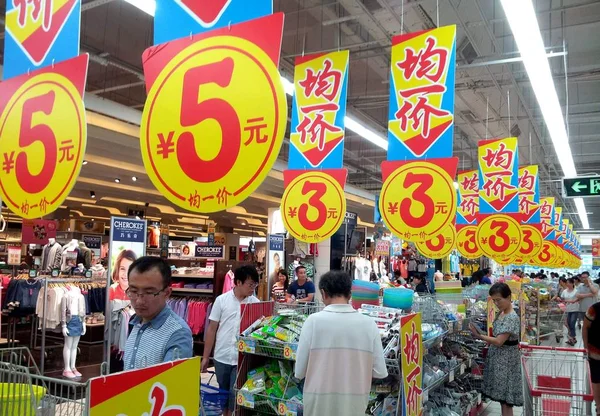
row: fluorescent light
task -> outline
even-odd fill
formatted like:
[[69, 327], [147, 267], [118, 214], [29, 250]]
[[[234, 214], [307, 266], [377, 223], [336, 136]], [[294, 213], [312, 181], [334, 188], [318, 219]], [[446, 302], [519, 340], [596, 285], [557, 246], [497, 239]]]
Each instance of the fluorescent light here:
[[[386, 139], [380, 135], [372, 131], [357, 121], [346, 115], [345, 122], [346, 127], [370, 142], [385, 150], [388, 148], [388, 143]], [[128, 3], [153, 16], [155, 15], [156, 7], [156, 0], [123, 0]], [[281, 76], [281, 80], [287, 95], [293, 96], [294, 92], [294, 84], [285, 77]]]
[[[501, 0], [502, 5], [510, 26], [530, 80], [531, 86], [535, 94], [565, 177], [573, 177], [577, 175], [561, 108], [554, 83], [535, 11], [531, 0]], [[575, 201], [580, 219], [584, 228], [590, 228], [583, 200], [577, 197]]]
[[126, 2], [134, 6], [148, 14], [152, 16], [155, 16], [156, 8], [156, 1], [154, 0], [123, 0]]

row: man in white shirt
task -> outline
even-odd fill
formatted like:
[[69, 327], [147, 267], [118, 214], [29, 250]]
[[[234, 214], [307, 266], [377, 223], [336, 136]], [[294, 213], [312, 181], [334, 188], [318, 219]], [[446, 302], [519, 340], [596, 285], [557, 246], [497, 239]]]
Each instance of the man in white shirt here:
[[238, 353], [236, 346], [236, 337], [240, 334], [241, 312], [241, 304], [260, 302], [254, 295], [254, 292], [259, 282], [259, 276], [254, 266], [242, 266], [234, 271], [234, 282], [235, 286], [232, 290], [217, 297], [212, 308], [209, 318], [210, 322], [206, 334], [204, 352], [202, 360], [202, 373], [208, 372], [210, 354], [215, 345], [214, 361], [215, 371], [220, 388], [230, 392], [228, 407], [224, 412], [223, 416], [229, 416], [233, 412], [235, 403], [234, 390], [237, 373]]
[[363, 416], [368, 406], [372, 378], [385, 378], [388, 374], [385, 363], [380, 334], [374, 320], [355, 311], [349, 303], [351, 295], [352, 279], [343, 271], [330, 271], [322, 276], [319, 281], [319, 288], [326, 307], [323, 311], [309, 316], [302, 329], [300, 337], [295, 368], [295, 376], [299, 379], [305, 378], [304, 391], [304, 416], [331, 416], [335, 415], [354, 416]]

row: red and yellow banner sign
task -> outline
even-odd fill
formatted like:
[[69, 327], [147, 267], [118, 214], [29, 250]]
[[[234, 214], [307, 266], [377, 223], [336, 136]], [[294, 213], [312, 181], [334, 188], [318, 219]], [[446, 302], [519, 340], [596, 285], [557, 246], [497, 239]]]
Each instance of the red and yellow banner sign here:
[[100, 377], [90, 380], [90, 416], [125, 415], [165, 415], [174, 416], [197, 415], [199, 407], [199, 398], [200, 382], [199, 378], [200, 366], [200, 357], [177, 361], [161, 364], [143, 369], [128, 371]]
[[452, 25], [424, 31], [404, 34], [393, 37], [392, 46], [389, 113], [388, 118], [388, 160], [407, 160], [421, 158], [443, 158], [452, 156], [453, 144], [453, 128], [456, 40], [456, 26]]
[[0, 193], [8, 208], [20, 217], [32, 219], [47, 215], [55, 211], [69, 194], [77, 179], [83, 162], [87, 141], [87, 125], [83, 100], [89, 56], [83, 55], [67, 61], [13, 78], [0, 84], [0, 156], [1, 162]]
[[287, 122], [287, 101], [278, 69], [284, 18], [282, 12], [273, 15], [167, 43], [147, 49], [143, 56], [148, 95], [142, 118], [140, 144], [146, 170], [155, 187], [171, 202], [190, 211], [206, 213], [221, 211], [239, 204], [260, 186], [275, 162], [282, 144]]
[[313, 170], [307, 171], [300, 171], [288, 170], [284, 171], [284, 177], [285, 191], [281, 201], [281, 212], [286, 230], [295, 238], [304, 242], [316, 243], [330, 238], [339, 228], [343, 224], [346, 212], [346, 202], [344, 190], [347, 174], [347, 169], [334, 169], [322, 171]]
[[408, 241], [426, 241], [437, 236], [443, 230], [455, 219], [457, 197], [453, 179], [456, 174], [458, 163], [458, 158], [447, 158], [424, 161], [401, 162], [383, 161], [382, 166], [382, 173], [384, 181], [379, 201], [379, 206], [382, 217], [386, 224], [393, 234]]
[[308, 169], [313, 168], [334, 169], [343, 168], [343, 147], [345, 131], [345, 122], [349, 56], [349, 50], [321, 54], [309, 55], [296, 58], [290, 139], [289, 169]]
[[471, 170], [469, 171], [459, 172], [457, 177], [458, 189], [458, 204], [456, 222], [459, 229], [461, 225], [472, 224], [476, 224], [479, 211], [479, 170]]
[[521, 228], [519, 222], [512, 217], [507, 215], [496, 214], [487, 217], [480, 222], [477, 229], [477, 241], [483, 253], [487, 256], [494, 259], [505, 259], [516, 253], [519, 248], [521, 237]]
[[537, 165], [530, 165], [519, 168], [519, 187], [518, 191], [519, 195], [519, 212], [521, 215], [521, 222], [525, 224], [540, 224], [539, 189], [539, 169]]
[[600, 257], [600, 238], [596, 238], [592, 239], [592, 244], [591, 249], [593, 258], [594, 257]]
[[486, 140], [480, 140], [478, 150], [480, 211], [482, 215], [501, 213], [519, 213], [518, 186], [518, 140], [515, 136], [511, 138]]
[[441, 259], [447, 257], [452, 251], [455, 248], [457, 239], [456, 229], [454, 225], [451, 223], [445, 227], [443, 231], [433, 238], [424, 242], [416, 242], [415, 246], [424, 257], [431, 259]]
[[555, 235], [554, 224], [553, 226], [554, 217], [555, 197], [545, 197], [540, 199], [540, 205], [541, 227], [541, 231], [542, 235], [545, 240], [553, 240]]
[[482, 256], [483, 254], [479, 245], [477, 241], [476, 232], [477, 234], [477, 226], [471, 225], [466, 225], [468, 226], [463, 226], [458, 229], [457, 236], [457, 243], [456, 245], [459, 252], [462, 256], [468, 259], [476, 259]]
[[400, 354], [401, 360], [402, 388], [402, 415], [409, 416], [421, 416], [423, 409], [423, 388], [422, 384], [423, 372], [423, 353], [421, 321], [421, 313], [415, 313], [400, 317], [400, 340], [402, 350]]

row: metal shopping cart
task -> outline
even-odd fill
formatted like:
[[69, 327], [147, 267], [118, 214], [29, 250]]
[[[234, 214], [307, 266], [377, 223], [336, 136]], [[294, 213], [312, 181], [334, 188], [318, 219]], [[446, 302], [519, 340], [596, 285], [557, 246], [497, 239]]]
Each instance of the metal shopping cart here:
[[539, 416], [583, 416], [591, 414], [591, 406], [593, 398], [589, 368], [586, 351], [581, 349], [543, 347], [520, 344], [524, 391], [524, 415]]
[[216, 373], [210, 371], [211, 375], [210, 381], [206, 384], [201, 383], [200, 391], [201, 397], [201, 401], [200, 416], [217, 416], [222, 415], [226, 404], [229, 398], [229, 391], [222, 390], [209, 384]]
[[564, 328], [566, 321], [566, 309], [564, 304], [554, 301], [549, 301], [540, 305], [538, 317], [539, 320], [538, 325], [538, 334], [539, 344], [543, 340], [552, 336], [554, 336], [557, 343], [559, 343], [563, 337], [564, 333]]

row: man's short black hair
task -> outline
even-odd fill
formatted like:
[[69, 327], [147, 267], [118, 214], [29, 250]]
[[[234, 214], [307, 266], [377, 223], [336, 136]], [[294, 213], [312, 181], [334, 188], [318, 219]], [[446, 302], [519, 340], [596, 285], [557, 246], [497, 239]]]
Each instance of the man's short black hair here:
[[591, 274], [587, 271], [584, 271], [581, 273], [581, 277], [584, 277], [584, 275], [587, 275], [588, 278], [590, 275]]
[[299, 270], [303, 269], [306, 270], [306, 267], [302, 265], [300, 265], [295, 268], [295, 273], [297, 274]]
[[340, 297], [349, 298], [351, 297], [352, 283], [351, 277], [345, 272], [337, 270], [326, 272], [319, 280], [319, 288], [330, 297]]
[[256, 283], [259, 283], [259, 275], [255, 267], [250, 265], [246, 265], [238, 268], [234, 271], [234, 284], [237, 284], [237, 282], [244, 284], [246, 280], [250, 279]]
[[145, 256], [137, 259], [131, 264], [128, 270], [128, 279], [133, 271], [137, 271], [139, 273], [144, 273], [153, 269], [157, 269], [160, 273], [162, 277], [163, 281], [163, 288], [170, 286], [172, 277], [171, 268], [167, 261], [159, 257], [151, 256]]

